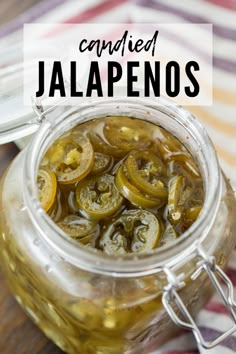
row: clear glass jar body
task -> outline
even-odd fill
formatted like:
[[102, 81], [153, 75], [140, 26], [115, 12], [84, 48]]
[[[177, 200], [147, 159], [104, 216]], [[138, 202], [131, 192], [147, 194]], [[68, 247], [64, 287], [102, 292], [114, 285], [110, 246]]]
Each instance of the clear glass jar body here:
[[[89, 251], [81, 249], [63, 238], [53, 226], [44, 214], [35, 200], [25, 169], [32, 168], [27, 160], [31, 152], [27, 147], [13, 162], [1, 181], [0, 196], [0, 255], [2, 267], [12, 291], [17, 300], [33, 320], [60, 348], [70, 354], [105, 353], [119, 354], [124, 353], [146, 353], [150, 350], [158, 347], [163, 341], [172, 336], [176, 329], [162, 304], [162, 291], [167, 282], [166, 277], [162, 269], [167, 263], [172, 265], [176, 273], [185, 273], [185, 285], [180, 291], [181, 297], [191, 313], [197, 313], [211, 295], [210, 284], [206, 274], [202, 273], [193, 281], [190, 276], [195, 272], [198, 258], [192, 253], [187, 262], [183, 252], [199, 238], [197, 232], [204, 229], [204, 237], [201, 242], [208, 253], [215, 256], [218, 264], [224, 268], [236, 239], [236, 229], [235, 220], [236, 204], [231, 187], [219, 170], [215, 171], [215, 198], [206, 206], [205, 215], [199, 228], [190, 230], [177, 244], [153, 254], [134, 259], [115, 261], [92, 251], [84, 260], [84, 255]], [[188, 129], [181, 123], [179, 131], [175, 131], [175, 122], [187, 112], [175, 106], [162, 110], [161, 106], [154, 107], [137, 103], [120, 105], [110, 100], [108, 105], [90, 107], [88, 112], [74, 111], [75, 119], [68, 120], [68, 113], [60, 124], [55, 124], [55, 137], [76, 124], [76, 113], [79, 120], [105, 116], [108, 114], [133, 116], [141, 119], [145, 118], [162, 125], [183, 140], [185, 134], [188, 148], [196, 153], [193, 136], [195, 121], [184, 117], [189, 123]], [[38, 160], [54, 137], [46, 138], [52, 133], [44, 134], [45, 144], [36, 148], [39, 149]], [[199, 149], [199, 163], [203, 172], [210, 168], [204, 162], [203, 150]], [[72, 258], [69, 249], [76, 251]], [[160, 122], [160, 115], [167, 119]], [[45, 125], [45, 132], [51, 131]], [[214, 176], [214, 171], [210, 171], [210, 176]], [[57, 244], [57, 238], [63, 243]], [[32, 153], [36, 147], [32, 145]]]

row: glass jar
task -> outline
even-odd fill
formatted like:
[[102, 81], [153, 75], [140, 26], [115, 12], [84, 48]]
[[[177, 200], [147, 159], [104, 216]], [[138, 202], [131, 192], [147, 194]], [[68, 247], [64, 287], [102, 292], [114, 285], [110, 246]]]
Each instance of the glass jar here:
[[[61, 349], [71, 354], [104, 353], [104, 354], [143, 353], [155, 348], [174, 334], [178, 325], [192, 330], [199, 344], [205, 347], [214, 346], [235, 330], [235, 326], [220, 338], [211, 343], [206, 342], [202, 337], [193, 319], [194, 315], [199, 311], [208, 300], [214, 287], [220, 293], [231, 317], [233, 312], [232, 285], [223, 271], [236, 240], [236, 205], [232, 189], [219, 167], [218, 161], [212, 144], [204, 129], [193, 116], [182, 108], [163, 98], [157, 100], [117, 98], [93, 100], [79, 107], [58, 107], [42, 113], [42, 107], [36, 106], [42, 124], [29, 146], [21, 152], [11, 164], [1, 181], [0, 196], [0, 254], [2, 266], [12, 292], [20, 304], [32, 319]], [[205, 195], [204, 207], [198, 219], [182, 236], [172, 243], [145, 255], [130, 255], [124, 258], [114, 258], [95, 249], [89, 249], [68, 238], [56, 225], [43, 210], [37, 197], [37, 188], [36, 181], [39, 162], [47, 149], [57, 137], [78, 124], [94, 118], [100, 118], [108, 115], [129, 116], [147, 120], [163, 127], [180, 139], [190, 151], [198, 164], [204, 181]], [[220, 276], [230, 290], [228, 295], [224, 295], [218, 280]]]

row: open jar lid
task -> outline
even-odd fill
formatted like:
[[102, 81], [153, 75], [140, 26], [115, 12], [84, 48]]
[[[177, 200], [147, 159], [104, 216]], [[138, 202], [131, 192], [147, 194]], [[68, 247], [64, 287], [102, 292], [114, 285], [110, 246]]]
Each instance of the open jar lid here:
[[24, 91], [23, 68], [23, 64], [17, 63], [13, 65], [8, 67], [4, 67], [0, 69], [0, 103], [1, 109], [0, 132], [0, 145], [29, 135], [33, 133], [37, 130], [39, 126], [39, 122], [37, 120], [37, 116], [33, 110], [31, 106], [24, 105], [23, 93]]

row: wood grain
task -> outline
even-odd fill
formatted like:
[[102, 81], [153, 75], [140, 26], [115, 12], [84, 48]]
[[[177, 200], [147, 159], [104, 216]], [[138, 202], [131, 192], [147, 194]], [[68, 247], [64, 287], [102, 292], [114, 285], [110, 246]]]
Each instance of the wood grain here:
[[[53, 343], [46, 338], [43, 334], [31, 321], [24, 313], [10, 293], [3, 275], [0, 270], [0, 354], [63, 354]], [[36, 0], [2, 0], [0, 3], [0, 26], [13, 19], [17, 15], [24, 11], [31, 6], [40, 1]], [[17, 147], [12, 143], [8, 144], [0, 145], [0, 176], [15, 156], [17, 155], [18, 151]]]

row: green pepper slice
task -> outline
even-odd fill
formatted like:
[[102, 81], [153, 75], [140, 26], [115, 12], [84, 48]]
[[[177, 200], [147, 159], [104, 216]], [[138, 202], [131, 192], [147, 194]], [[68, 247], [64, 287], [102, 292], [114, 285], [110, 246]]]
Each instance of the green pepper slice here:
[[95, 219], [105, 218], [115, 213], [122, 206], [123, 198], [116, 187], [114, 181], [114, 177], [108, 174], [103, 174], [105, 175], [91, 177], [84, 180], [79, 183], [76, 189], [76, 200], [81, 210], [85, 215]]
[[137, 147], [141, 149], [147, 148], [151, 145], [152, 141], [152, 130], [153, 126], [147, 122], [137, 120], [133, 120], [132, 118], [121, 116], [111, 117], [110, 116], [104, 126], [104, 135], [109, 143], [116, 146], [124, 151], [129, 152]]
[[173, 226], [169, 223], [168, 223], [163, 234], [160, 239], [158, 246], [163, 246], [170, 243], [171, 242], [175, 241], [177, 239], [178, 235]]
[[159, 240], [160, 234], [160, 227], [159, 223], [157, 219], [151, 212], [143, 210], [139, 210], [134, 210], [125, 211], [115, 222], [108, 226], [107, 230], [101, 236], [99, 244], [102, 250], [111, 255], [122, 255], [126, 254], [130, 252], [136, 253], [140, 253], [149, 252], [157, 246]]
[[115, 179], [115, 183], [117, 187], [121, 194], [133, 204], [144, 208], [152, 208], [163, 205], [163, 201], [159, 199], [153, 199], [149, 196], [146, 196], [139, 191], [136, 187], [131, 184], [125, 174], [124, 170], [124, 166], [120, 166], [116, 175]]
[[135, 150], [130, 153], [125, 162], [129, 178], [133, 185], [141, 191], [146, 194], [151, 196], [155, 198], [163, 199], [167, 199], [168, 193], [167, 189], [164, 185], [164, 183], [160, 180], [159, 176], [165, 176], [166, 172], [166, 168], [161, 159], [149, 151], [139, 151]]
[[170, 221], [174, 224], [178, 223], [180, 220], [182, 216], [182, 209], [181, 209], [179, 204], [180, 200], [185, 184], [185, 178], [182, 176], [174, 176], [170, 181], [169, 189], [168, 202], [168, 217]]
[[56, 196], [57, 186], [57, 182], [55, 174], [47, 168], [41, 167], [38, 172], [37, 178], [38, 192], [39, 199], [45, 211], [49, 210], [53, 204]]
[[80, 133], [79, 131], [72, 131], [71, 133], [59, 138], [50, 148], [46, 154], [43, 161], [44, 164], [48, 164], [49, 168], [56, 174], [58, 182], [64, 184], [71, 184], [79, 181], [89, 174], [92, 168], [94, 163], [94, 155], [93, 148], [88, 138]]
[[182, 143], [176, 138], [165, 130], [166, 129], [160, 128], [160, 136], [157, 141], [158, 143], [158, 147], [162, 157], [165, 161], [166, 156], [174, 152], [179, 152], [186, 151], [186, 149]]
[[185, 220], [184, 221], [185, 226], [189, 227], [198, 217], [202, 209], [202, 207], [200, 206], [195, 206], [197, 207], [192, 207], [186, 210], [185, 211], [184, 216]]
[[185, 150], [185, 148], [183, 144], [173, 135], [169, 133], [169, 132], [162, 128], [160, 128], [161, 130], [162, 135], [164, 138], [164, 143], [169, 147], [170, 151], [174, 152], [179, 151]]
[[127, 151], [122, 150], [117, 147], [112, 145], [108, 142], [104, 140], [104, 137], [103, 137], [95, 131], [91, 130], [92, 131], [89, 131], [87, 135], [90, 140], [95, 151], [99, 152], [103, 154], [109, 155], [116, 158], [120, 158], [125, 156], [126, 152]]
[[68, 214], [69, 210], [69, 208], [65, 197], [60, 188], [58, 187], [54, 202], [50, 208], [47, 212], [48, 214], [54, 222], [58, 222], [59, 221]]
[[91, 174], [100, 174], [104, 172], [108, 172], [109, 169], [112, 168], [114, 160], [111, 156], [96, 152], [95, 151], [94, 158], [94, 163], [93, 167], [91, 171]]
[[80, 217], [76, 215], [70, 214], [72, 215], [67, 215], [63, 220], [56, 224], [60, 227], [60, 228], [72, 238], [77, 239], [84, 244], [88, 244], [91, 240], [96, 234], [98, 230], [97, 225], [94, 221], [88, 220], [82, 217]]
[[197, 167], [190, 154], [189, 154], [185, 152], [177, 152], [166, 155], [166, 161], [169, 162], [174, 161], [179, 163], [192, 177], [199, 178], [200, 176], [200, 174]]

